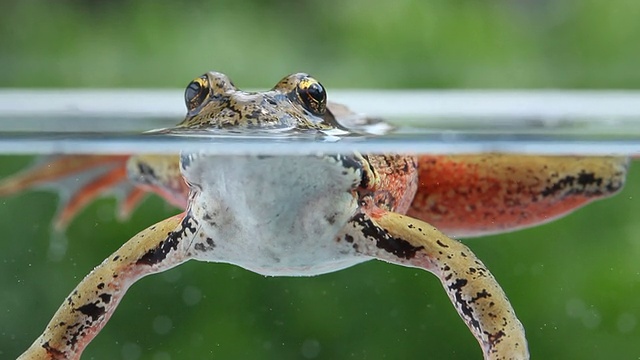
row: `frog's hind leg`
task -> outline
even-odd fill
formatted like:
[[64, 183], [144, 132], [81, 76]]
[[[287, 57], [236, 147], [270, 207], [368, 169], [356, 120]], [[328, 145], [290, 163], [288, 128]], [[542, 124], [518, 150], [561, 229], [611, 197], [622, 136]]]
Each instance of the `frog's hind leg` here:
[[[56, 216], [54, 222], [56, 229], [60, 230], [65, 228], [81, 209], [91, 202], [111, 189], [116, 187], [127, 179], [126, 166], [129, 155], [61, 155], [38, 163], [14, 175], [4, 179], [0, 183], [0, 196], [7, 196], [19, 193], [36, 187], [52, 187], [60, 193], [63, 199], [68, 198]], [[75, 186], [79, 183], [83, 185], [77, 190], [68, 189]]]
[[190, 258], [186, 251], [199, 227], [189, 215], [181, 214], [158, 223], [140, 232], [105, 260], [83, 279], [63, 303], [50, 321], [42, 334], [18, 359], [40, 359], [44, 360], [79, 359], [84, 349], [106, 324], [129, 287], [144, 276], [164, 271], [181, 264]]
[[448, 237], [429, 224], [409, 217], [377, 209], [357, 214], [347, 226], [343, 240], [351, 243], [356, 251], [362, 254], [401, 265], [425, 269], [438, 277], [457, 311], [481, 345], [485, 359], [529, 359], [529, 354], [524, 330], [503, 290], [489, 271], [470, 249], [461, 243]]
[[38, 163], [33, 166], [4, 179], [0, 183], [0, 196], [6, 196], [24, 191], [44, 184], [58, 181], [68, 177], [85, 171], [103, 166], [110, 166], [116, 164], [125, 164], [129, 156], [83, 155], [66, 155], [64, 156], [57, 156], [52, 159]]
[[125, 155], [108, 156], [104, 155], [64, 155], [39, 163], [0, 182], [0, 196], [7, 196], [38, 187], [52, 187], [60, 193], [63, 204], [54, 221], [56, 230], [63, 230], [83, 208], [97, 198], [111, 192], [118, 190], [127, 192], [121, 202], [118, 214], [121, 219], [126, 218], [142, 200], [148, 192], [155, 192], [177, 207], [185, 209], [188, 189], [180, 174], [178, 157], [170, 155], [166, 156], [146, 155], [135, 156]]
[[188, 189], [179, 171], [179, 162], [176, 156], [158, 155], [134, 155], [126, 158], [124, 162], [119, 162], [117, 166], [95, 177], [89, 182], [74, 193], [64, 206], [55, 223], [56, 229], [64, 229], [77, 213], [88, 204], [95, 199], [120, 185], [125, 181], [130, 180], [134, 183], [120, 203], [118, 214], [119, 219], [126, 219], [149, 191], [158, 194], [171, 204], [180, 208], [185, 208]]
[[444, 232], [455, 237], [469, 237], [511, 231], [545, 223], [567, 214], [591, 202], [617, 193], [624, 185], [629, 161], [626, 157], [545, 156], [489, 153], [488, 154], [424, 155], [418, 157], [419, 177], [419, 186], [407, 215], [431, 223]]

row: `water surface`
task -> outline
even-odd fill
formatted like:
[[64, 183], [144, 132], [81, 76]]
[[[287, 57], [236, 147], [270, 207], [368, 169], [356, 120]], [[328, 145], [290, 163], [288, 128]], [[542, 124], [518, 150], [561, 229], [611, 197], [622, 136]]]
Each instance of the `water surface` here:
[[335, 141], [336, 139], [278, 138], [254, 136], [241, 138], [220, 136], [209, 132], [201, 136], [177, 136], [141, 135], [143, 131], [174, 126], [185, 114], [181, 93], [177, 91], [116, 91], [102, 90], [80, 91], [0, 91], [0, 153], [11, 154], [84, 153], [110, 154], [115, 153], [175, 153], [181, 151], [206, 151], [219, 154], [265, 153], [280, 154], [359, 151], [368, 152], [457, 153], [498, 152], [550, 154], [640, 154], [640, 92], [500, 92], [360, 91], [334, 91], [329, 94], [331, 100], [349, 105], [353, 110], [375, 118], [382, 118], [397, 128], [383, 137], [352, 137]]
[[[636, 155], [640, 153], [640, 95], [632, 93], [434, 93], [330, 92], [330, 97], [372, 115], [387, 119], [400, 128], [387, 136], [313, 139], [270, 139], [251, 137], [140, 135], [145, 130], [169, 127], [180, 121], [184, 113], [180, 91], [120, 92], [120, 91], [0, 92], [0, 171], [4, 177], [35, 161], [32, 156], [56, 153], [172, 153], [180, 151], [208, 151], [219, 154], [265, 153], [276, 154], [353, 151], [372, 152], [455, 153], [494, 151], [543, 154]], [[338, 358], [371, 359], [408, 358], [461, 359], [480, 358], [479, 348], [453, 309], [436, 279], [424, 271], [371, 262], [332, 274], [311, 278], [265, 278], [230, 265], [190, 262], [171, 271], [142, 280], [131, 288], [110, 322], [85, 352], [85, 359], [179, 359], [208, 357], [227, 358]], [[528, 230], [465, 241], [493, 272], [511, 300], [527, 331], [533, 358], [562, 354], [568, 359], [636, 358], [640, 353], [640, 303], [640, 218], [640, 171], [633, 165], [625, 190], [613, 198], [598, 202], [558, 221]], [[0, 288], [0, 358], [14, 358], [38, 335], [61, 302], [85, 274], [139, 230], [178, 211], [155, 197], [148, 198], [130, 220], [120, 221], [115, 216], [115, 197], [106, 197], [89, 206], [63, 234], [51, 230], [50, 222], [60, 203], [57, 194], [44, 190], [36, 190], [0, 200]]]

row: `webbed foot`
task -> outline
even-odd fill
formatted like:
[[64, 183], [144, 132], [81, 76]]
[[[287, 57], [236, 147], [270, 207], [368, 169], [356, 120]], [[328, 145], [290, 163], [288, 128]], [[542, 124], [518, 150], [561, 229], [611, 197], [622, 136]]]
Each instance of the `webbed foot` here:
[[[119, 206], [118, 212], [119, 218], [126, 219], [139, 204], [148, 192], [155, 192], [177, 207], [185, 208], [188, 189], [179, 172], [179, 161], [177, 156], [166, 156], [144, 155], [137, 156], [121, 155], [64, 155], [37, 164], [0, 181], [0, 196], [10, 196], [43, 185], [60, 183], [66, 179], [74, 179], [74, 189], [63, 189], [71, 193], [68, 199], [64, 199], [64, 204], [54, 220], [55, 230], [64, 230], [82, 209], [99, 197], [118, 187], [126, 188], [126, 193]], [[81, 184], [79, 188], [75, 188], [77, 183]]]

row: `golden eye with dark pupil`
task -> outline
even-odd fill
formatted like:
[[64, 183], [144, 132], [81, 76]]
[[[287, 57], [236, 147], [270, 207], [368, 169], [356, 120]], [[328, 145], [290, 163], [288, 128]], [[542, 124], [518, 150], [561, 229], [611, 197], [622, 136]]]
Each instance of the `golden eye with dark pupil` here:
[[209, 94], [208, 79], [205, 75], [196, 79], [190, 83], [187, 87], [185, 91], [185, 101], [188, 109], [192, 110], [196, 108], [202, 104], [207, 98]]
[[326, 108], [326, 92], [323, 86], [319, 82], [314, 79], [309, 77], [301, 80], [297, 87], [297, 95], [300, 100], [308, 111], [315, 115], [321, 116], [324, 115]]

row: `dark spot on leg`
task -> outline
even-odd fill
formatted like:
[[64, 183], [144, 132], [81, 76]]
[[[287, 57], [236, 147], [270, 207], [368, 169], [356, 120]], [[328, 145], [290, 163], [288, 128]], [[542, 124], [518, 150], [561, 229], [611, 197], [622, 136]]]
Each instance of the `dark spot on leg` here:
[[48, 341], [42, 345], [43, 350], [44, 348], [46, 352], [52, 359], [63, 359], [67, 358], [64, 353], [58, 350], [51, 347]]
[[97, 305], [97, 303], [88, 303], [74, 310], [79, 311], [83, 314], [87, 316], [91, 317], [92, 321], [94, 322], [98, 320], [99, 318], [105, 314], [105, 308]]
[[206, 242], [211, 248], [215, 247], [215, 244], [212, 238], [208, 237], [206, 238]]
[[136, 180], [141, 180], [142, 182], [150, 184], [157, 180], [157, 176], [154, 169], [146, 163], [140, 162], [137, 167], [140, 177], [140, 178]]
[[436, 239], [436, 243], [440, 246], [444, 248], [448, 248], [449, 246], [443, 243], [438, 239], [437, 241]]
[[336, 220], [336, 215], [335, 213], [331, 215], [326, 217], [327, 222], [332, 225], [335, 224]]
[[483, 299], [491, 297], [491, 294], [486, 291], [486, 289], [481, 290], [483, 291], [477, 293], [477, 294], [468, 302], [473, 303], [480, 299]]
[[501, 330], [493, 334], [488, 334], [488, 340], [492, 348], [496, 346], [501, 340], [505, 335], [505, 333]]
[[472, 327], [480, 331], [480, 325], [479, 321], [475, 317], [474, 312], [472, 308], [467, 301], [463, 297], [462, 288], [468, 284], [468, 282], [466, 279], [458, 278], [451, 284], [447, 286], [448, 290], [452, 293], [454, 299], [455, 305], [459, 308], [459, 312], [464, 315], [464, 320]]
[[362, 231], [363, 235], [376, 241], [376, 246], [401, 258], [410, 259], [414, 257], [418, 251], [423, 249], [423, 246], [415, 247], [405, 240], [391, 236], [388, 232], [380, 228], [362, 214], [358, 214], [352, 219], [362, 226]]
[[100, 295], [99, 294], [100, 299], [106, 304], [108, 304], [110, 301], [112, 296], [111, 294], [104, 293]]
[[167, 239], [160, 242], [156, 248], [151, 249], [136, 262], [137, 264], [152, 265], [162, 262], [170, 252], [176, 250], [181, 239], [185, 236], [186, 230], [188, 230], [195, 234], [196, 228], [192, 226], [192, 222], [196, 223], [194, 219], [190, 215], [186, 215], [182, 221], [180, 230], [171, 232], [167, 234]]

